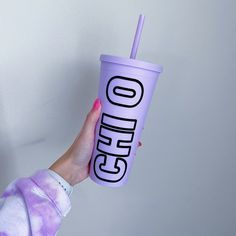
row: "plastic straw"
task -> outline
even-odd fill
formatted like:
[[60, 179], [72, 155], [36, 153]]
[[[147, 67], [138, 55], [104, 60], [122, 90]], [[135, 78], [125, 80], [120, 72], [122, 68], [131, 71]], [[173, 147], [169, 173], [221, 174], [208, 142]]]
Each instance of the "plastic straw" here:
[[140, 40], [143, 27], [145, 16], [141, 14], [140, 14], [137, 27], [133, 43], [131, 52], [130, 57], [131, 59], [135, 59], [136, 57], [137, 52]]

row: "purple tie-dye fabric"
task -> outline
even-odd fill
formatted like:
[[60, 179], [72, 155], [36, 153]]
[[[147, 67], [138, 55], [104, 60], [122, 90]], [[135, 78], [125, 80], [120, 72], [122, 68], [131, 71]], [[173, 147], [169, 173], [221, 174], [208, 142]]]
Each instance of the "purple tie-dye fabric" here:
[[71, 206], [70, 200], [67, 194], [55, 179], [51, 177], [47, 170], [40, 170], [32, 176], [28, 178], [21, 178], [16, 180], [10, 184], [0, 198], [0, 236], [26, 236], [30, 235], [35, 236], [51, 236], [56, 235], [62, 220], [70, 210]]

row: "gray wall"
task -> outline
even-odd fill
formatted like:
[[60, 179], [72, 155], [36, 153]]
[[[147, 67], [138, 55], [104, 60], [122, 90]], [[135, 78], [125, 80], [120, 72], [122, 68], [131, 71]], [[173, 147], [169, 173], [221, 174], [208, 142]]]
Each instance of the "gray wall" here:
[[76, 0], [66, 1], [58, 0], [46, 1], [6, 1], [0, 0], [0, 141], [0, 191], [15, 177], [29, 175], [39, 168], [46, 168], [66, 149], [78, 133], [93, 100], [97, 94], [99, 78], [99, 55], [103, 53], [125, 56], [129, 54], [139, 12], [147, 15], [138, 58], [162, 64], [164, 69], [155, 92], [142, 137], [143, 147], [139, 149], [128, 184], [124, 188], [114, 189], [101, 187], [88, 180], [76, 187], [72, 197], [72, 210], [63, 223], [59, 235], [114, 236], [147, 235], [174, 236], [219, 236], [236, 236], [236, 160], [236, 123], [236, 89], [235, 66], [236, 46], [235, 22], [236, 0], [179, 0], [160, 0], [80, 1]]

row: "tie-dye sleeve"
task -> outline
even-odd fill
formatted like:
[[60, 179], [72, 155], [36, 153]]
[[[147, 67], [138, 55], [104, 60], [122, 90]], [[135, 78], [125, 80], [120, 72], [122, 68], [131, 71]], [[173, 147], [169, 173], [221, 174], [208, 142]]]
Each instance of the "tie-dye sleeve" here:
[[35, 236], [51, 236], [56, 235], [61, 222], [62, 218], [65, 217], [70, 210], [71, 206], [70, 200], [67, 194], [56, 180], [49, 174], [47, 170], [40, 170], [32, 176], [28, 178], [21, 178], [16, 180], [10, 184], [0, 198], [0, 236], [26, 236], [30, 235]]

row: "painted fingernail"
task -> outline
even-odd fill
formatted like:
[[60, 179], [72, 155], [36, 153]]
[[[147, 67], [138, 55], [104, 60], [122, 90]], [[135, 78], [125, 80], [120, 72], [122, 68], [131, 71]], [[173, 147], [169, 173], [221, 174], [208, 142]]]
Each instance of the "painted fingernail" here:
[[93, 108], [91, 108], [95, 111], [99, 109], [101, 105], [100, 99], [98, 98], [96, 98], [93, 104]]

